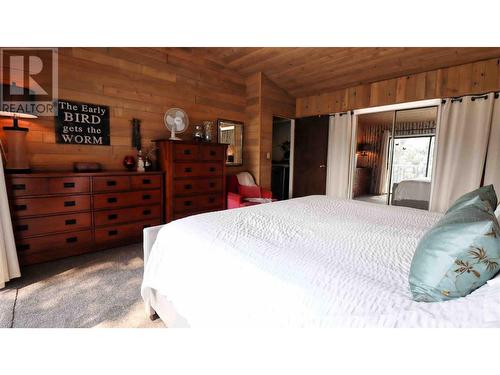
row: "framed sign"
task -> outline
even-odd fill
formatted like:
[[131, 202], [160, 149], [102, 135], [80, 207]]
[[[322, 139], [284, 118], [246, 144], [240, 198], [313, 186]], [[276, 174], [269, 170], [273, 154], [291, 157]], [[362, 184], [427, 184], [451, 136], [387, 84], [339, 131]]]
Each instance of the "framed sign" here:
[[107, 106], [69, 101], [65, 100], [58, 100], [58, 115], [56, 119], [56, 142], [66, 144], [95, 145], [110, 145], [109, 112], [109, 107]]

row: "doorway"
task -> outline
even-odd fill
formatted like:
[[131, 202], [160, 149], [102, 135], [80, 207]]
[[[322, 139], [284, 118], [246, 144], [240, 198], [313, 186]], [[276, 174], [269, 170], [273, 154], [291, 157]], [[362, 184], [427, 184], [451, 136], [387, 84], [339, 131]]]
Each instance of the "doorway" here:
[[358, 200], [379, 204], [403, 206], [427, 210], [429, 205], [438, 111], [438, 105], [424, 107], [376, 112], [357, 115], [355, 170], [353, 174], [352, 189], [352, 198]]
[[272, 160], [271, 183], [271, 187], [273, 198], [280, 200], [285, 200], [289, 198], [290, 186], [291, 157], [292, 141], [292, 130], [293, 120], [275, 116], [273, 118], [272, 147]]
[[324, 195], [326, 191], [327, 158], [328, 148], [329, 115], [317, 116], [296, 119], [295, 122], [293, 157], [294, 168], [293, 169], [293, 197], [299, 197], [311, 195]]

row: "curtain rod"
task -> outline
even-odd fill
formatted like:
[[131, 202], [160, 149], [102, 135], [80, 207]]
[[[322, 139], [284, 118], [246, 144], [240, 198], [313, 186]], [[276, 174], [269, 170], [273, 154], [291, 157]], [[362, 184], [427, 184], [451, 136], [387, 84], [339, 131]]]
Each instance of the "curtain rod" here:
[[[470, 95], [471, 97], [471, 101], [475, 101], [477, 99], [487, 99], [489, 94], [488, 92], [487, 94], [477, 95]], [[463, 98], [469, 95], [463, 95], [465, 96], [456, 97], [452, 97], [451, 99], [451, 103], [460, 102], [462, 102]], [[497, 99], [500, 97], [500, 92], [494, 92], [494, 98]], [[446, 103], [447, 98], [442, 100], [442, 104]]]

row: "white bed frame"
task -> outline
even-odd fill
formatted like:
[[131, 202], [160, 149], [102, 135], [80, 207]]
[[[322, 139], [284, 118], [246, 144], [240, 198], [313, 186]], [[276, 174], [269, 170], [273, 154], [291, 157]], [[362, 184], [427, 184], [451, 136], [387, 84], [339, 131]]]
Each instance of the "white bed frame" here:
[[[147, 316], [152, 320], [160, 318], [168, 327], [190, 327], [186, 319], [179, 315], [171, 302], [166, 297], [155, 291], [154, 290], [150, 304], [145, 302], [145, 311]], [[159, 232], [164, 226], [166, 224], [145, 228], [143, 233], [144, 268], [145, 268], [154, 244]]]

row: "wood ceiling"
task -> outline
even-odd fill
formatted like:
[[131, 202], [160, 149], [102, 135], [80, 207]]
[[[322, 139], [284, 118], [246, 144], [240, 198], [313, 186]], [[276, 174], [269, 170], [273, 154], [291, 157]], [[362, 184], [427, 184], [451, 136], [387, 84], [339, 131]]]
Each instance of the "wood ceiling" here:
[[302, 97], [397, 77], [491, 58], [500, 57], [500, 48], [475, 47], [471, 48], [425, 47], [375, 47], [317, 48], [313, 47], [291, 48], [263, 47], [250, 48], [242, 47], [220, 47], [215, 48], [202, 48], [211, 59], [246, 76], [260, 71], [282, 88], [295, 97]]

